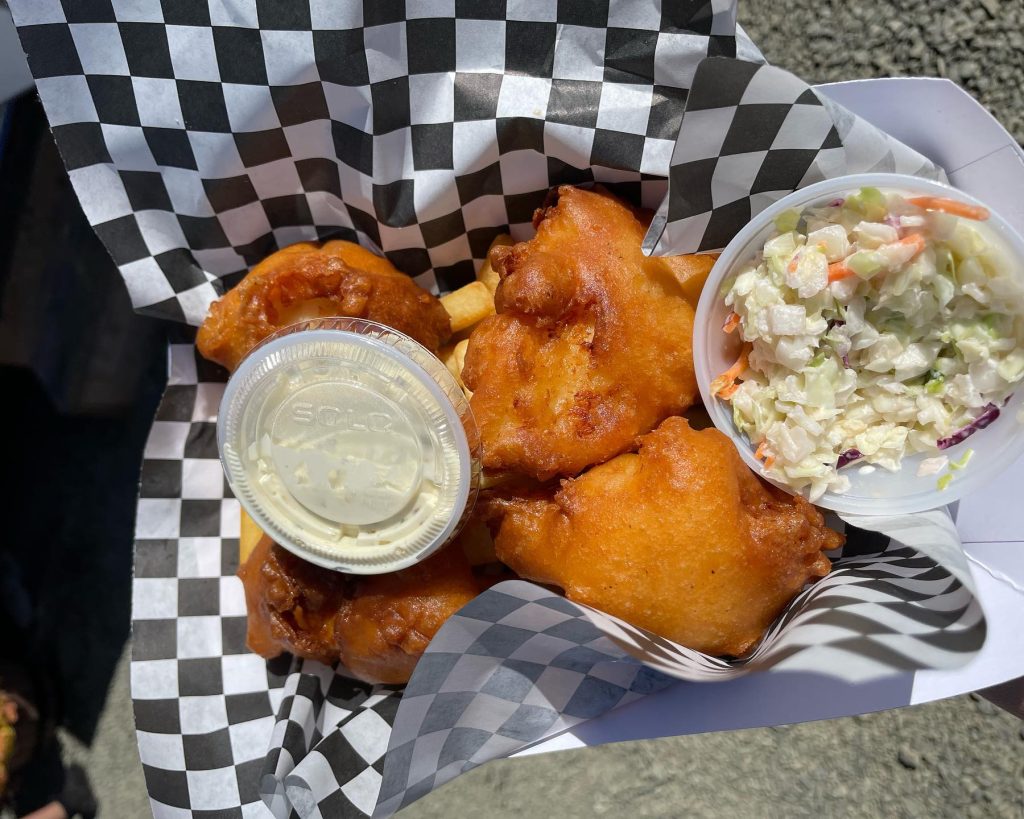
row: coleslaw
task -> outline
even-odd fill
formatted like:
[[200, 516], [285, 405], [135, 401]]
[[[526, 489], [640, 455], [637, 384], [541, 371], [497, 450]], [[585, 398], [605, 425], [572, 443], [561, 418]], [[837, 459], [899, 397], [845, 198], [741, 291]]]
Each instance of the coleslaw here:
[[863, 188], [856, 193], [820, 206], [782, 212], [776, 219], [776, 233], [751, 262], [723, 284], [721, 294], [732, 311], [723, 330], [738, 333], [746, 344], [736, 364], [711, 383], [711, 392], [731, 404], [734, 424], [755, 446], [766, 475], [816, 499], [826, 491], [844, 493], [851, 485], [841, 470], [856, 462], [898, 471], [905, 456], [920, 453], [938, 455], [993, 422], [1024, 375], [1024, 289], [1013, 274], [1011, 257], [984, 223], [988, 211], [956, 200]]

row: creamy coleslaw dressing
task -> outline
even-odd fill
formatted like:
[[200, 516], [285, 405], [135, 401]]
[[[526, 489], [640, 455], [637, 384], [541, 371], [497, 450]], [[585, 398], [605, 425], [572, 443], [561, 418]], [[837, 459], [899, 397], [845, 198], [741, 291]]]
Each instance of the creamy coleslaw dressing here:
[[739, 363], [741, 383], [720, 386], [722, 397], [730, 402], [734, 424], [757, 448], [764, 474], [817, 500], [827, 491], [840, 495], [852, 486], [844, 467], [858, 460], [897, 473], [905, 456], [947, 450], [994, 421], [1024, 378], [1024, 295], [1018, 262], [997, 233], [986, 225], [988, 210], [947, 198], [905, 196], [897, 191], [865, 187], [825, 203], [777, 213], [774, 233], [722, 288], [724, 303], [733, 310], [734, 327], [749, 349]]
[[[453, 533], [470, 498], [476, 473], [462, 419], [445, 388], [458, 386], [438, 383], [448, 371], [414, 341], [382, 327], [372, 336], [328, 329], [288, 334], [257, 350], [234, 375], [226, 391], [219, 430], [225, 470], [243, 506], [273, 538], [307, 559], [347, 571], [383, 573], [419, 560]], [[419, 364], [433, 365], [445, 372], [429, 373]]]

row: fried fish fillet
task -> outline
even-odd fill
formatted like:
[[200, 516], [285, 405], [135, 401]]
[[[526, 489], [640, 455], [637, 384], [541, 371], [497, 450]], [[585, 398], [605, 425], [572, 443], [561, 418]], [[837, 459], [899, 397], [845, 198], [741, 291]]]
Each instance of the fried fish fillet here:
[[280, 328], [311, 318], [345, 316], [372, 320], [399, 330], [434, 352], [451, 336], [450, 317], [439, 300], [396, 269], [389, 261], [351, 242], [331, 241], [322, 245], [299, 243], [275, 252], [253, 268], [235, 287], [211, 305], [209, 314], [198, 331], [196, 345], [203, 356], [233, 371], [253, 347]]
[[500, 524], [495, 543], [497, 557], [525, 578], [562, 587], [569, 599], [587, 604], [674, 641], [709, 654], [740, 656], [757, 642], [774, 619], [805, 584], [828, 573], [831, 564], [822, 551], [840, 546], [842, 537], [826, 527], [819, 512], [802, 498], [792, 497], [764, 483], [745, 467], [732, 443], [718, 430], [693, 431], [683, 418], [669, 418], [655, 431], [642, 437], [639, 453], [621, 455], [544, 496], [492, 498], [488, 503]]
[[632, 448], [637, 435], [647, 432], [669, 415], [680, 413], [694, 402], [697, 392], [691, 347], [694, 311], [686, 296], [693, 293], [693, 280], [705, 277], [714, 261], [708, 257], [677, 257], [671, 260], [644, 256], [640, 247], [649, 220], [606, 192], [562, 186], [556, 204], [535, 214], [536, 236], [529, 241], [491, 250], [490, 261], [501, 277], [495, 296], [496, 314], [482, 321], [471, 335], [462, 377], [472, 394], [471, 405], [481, 433], [484, 468], [520, 472], [542, 481], [556, 475], [570, 476]]
[[252, 651], [269, 659], [284, 652], [330, 664], [338, 660], [334, 628], [337, 614], [355, 592], [351, 576], [328, 570], [303, 560], [279, 546], [268, 535], [263, 535], [237, 571], [245, 592], [247, 612], [247, 644]]
[[335, 621], [335, 632], [341, 661], [357, 676], [367, 681], [399, 685], [408, 681], [416, 664], [430, 641], [447, 619], [482, 590], [461, 550], [457, 546], [443, 549], [423, 562], [397, 572], [360, 578], [353, 598], [341, 609]]
[[460, 548], [448, 546], [415, 566], [391, 574], [362, 576], [346, 575], [305, 562], [263, 535], [238, 572], [245, 589], [248, 617], [248, 648], [269, 659], [285, 652], [330, 664], [341, 660], [353, 675], [368, 682], [392, 684], [406, 683], [426, 646], [444, 622], [483, 589]]

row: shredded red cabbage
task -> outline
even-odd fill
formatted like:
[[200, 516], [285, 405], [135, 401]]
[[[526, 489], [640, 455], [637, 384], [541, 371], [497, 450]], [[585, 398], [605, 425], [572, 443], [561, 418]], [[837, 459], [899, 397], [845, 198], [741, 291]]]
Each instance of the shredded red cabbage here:
[[836, 468], [840, 469], [857, 460], [863, 457], [863, 455], [857, 448], [851, 448], [840, 454], [838, 459]]
[[832, 201], [827, 205], [830, 207], [841, 207], [845, 202], [845, 198], [838, 198]]
[[978, 417], [971, 422], [948, 437], [937, 440], [936, 445], [941, 450], [947, 449], [956, 445], [965, 440], [978, 430], [986, 428], [1000, 416], [1000, 409], [990, 402], [982, 410]]

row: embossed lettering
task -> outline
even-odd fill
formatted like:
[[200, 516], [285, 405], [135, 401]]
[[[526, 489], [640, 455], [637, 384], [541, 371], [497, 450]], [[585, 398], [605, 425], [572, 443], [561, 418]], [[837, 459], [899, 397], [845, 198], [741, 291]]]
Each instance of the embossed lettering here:
[[393, 419], [386, 413], [380, 412], [358, 413], [351, 408], [342, 408], [331, 405], [315, 405], [311, 403], [302, 402], [293, 404], [291, 418], [294, 423], [304, 425], [318, 425], [323, 427], [359, 431], [387, 432], [393, 428]]
[[295, 423], [305, 425], [313, 425], [315, 420], [314, 406], [310, 403], [297, 403], [293, 404], [292, 419]]

